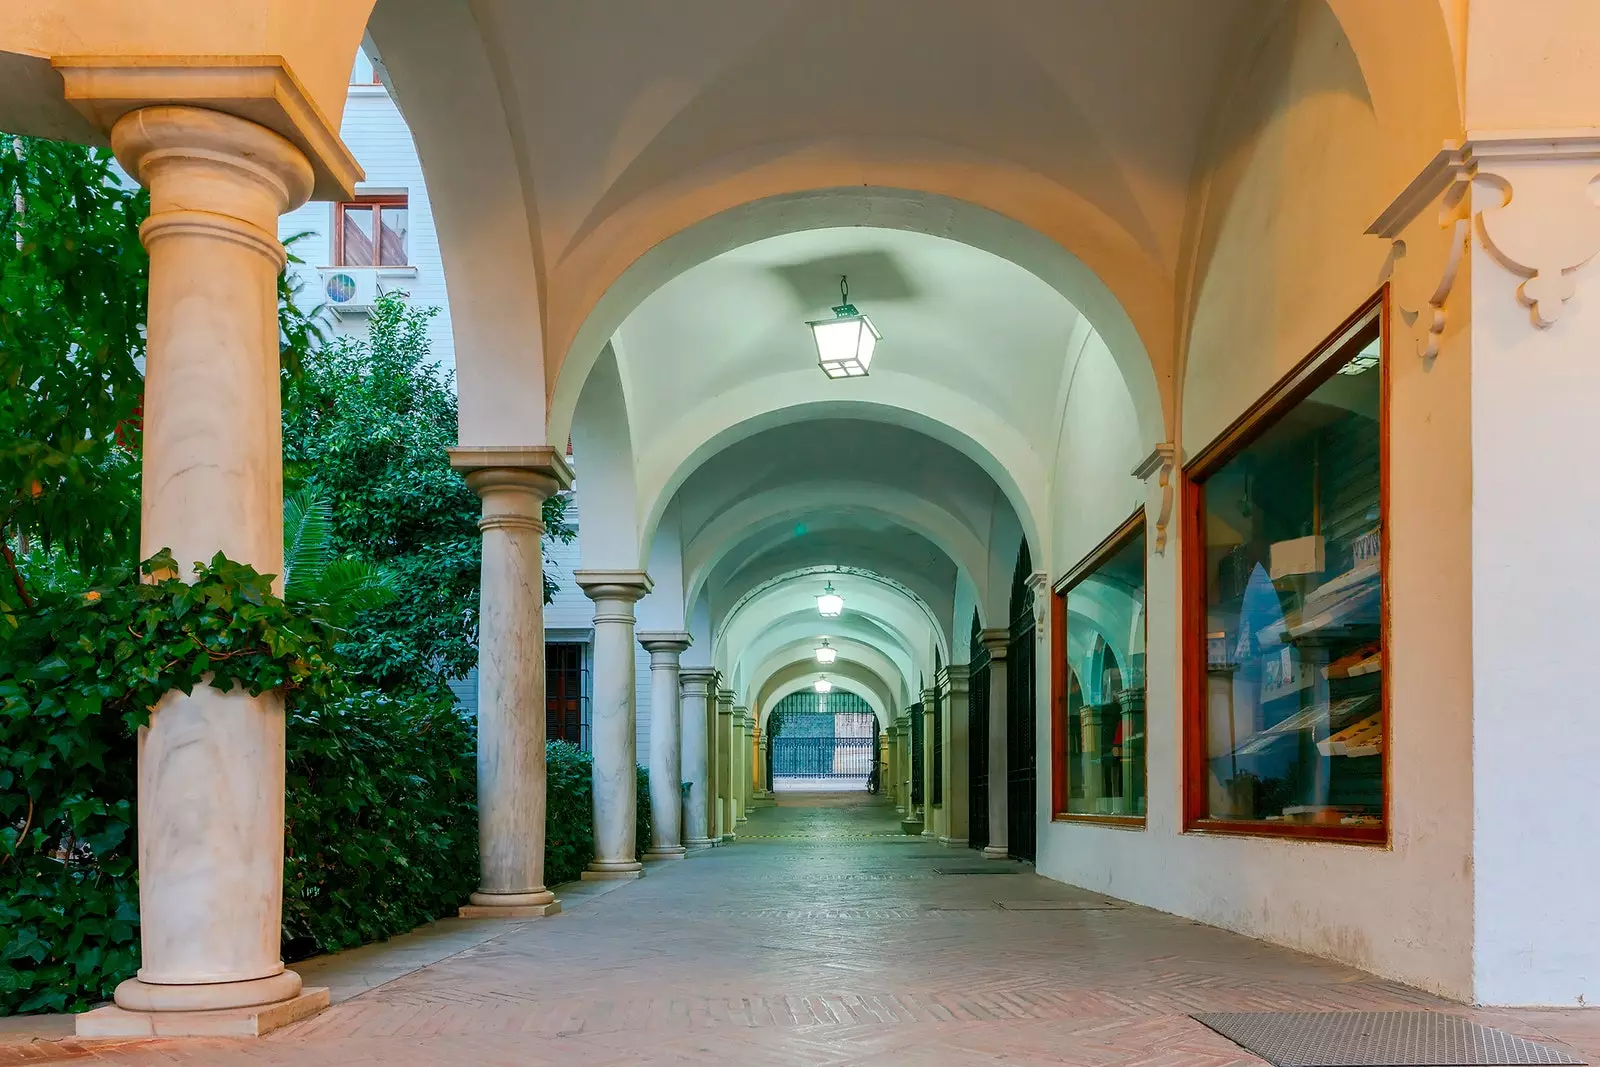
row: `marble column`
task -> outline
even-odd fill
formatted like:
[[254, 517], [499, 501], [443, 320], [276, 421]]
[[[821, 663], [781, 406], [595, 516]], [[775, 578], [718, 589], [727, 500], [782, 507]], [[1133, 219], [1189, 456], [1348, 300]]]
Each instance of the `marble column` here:
[[690, 635], [685, 632], [650, 631], [638, 633], [639, 642], [651, 655], [650, 753], [649, 758], [652, 842], [644, 858], [650, 860], [682, 859], [687, 852], [682, 842], [682, 817], [683, 813], [680, 696], [680, 655], [691, 644]]
[[[149, 255], [147, 358], [142, 437], [141, 557], [169, 548], [187, 581], [193, 564], [221, 552], [266, 574], [282, 574], [282, 483], [276, 281], [286, 256], [277, 236], [278, 215], [305, 202], [313, 190], [313, 168], [299, 148], [262, 126], [212, 109], [158, 106], [128, 112], [111, 127], [111, 145], [124, 168], [151, 191], [151, 213], [139, 232]], [[137, 799], [141, 969], [115, 989], [115, 1006], [79, 1018], [80, 1033], [186, 1033], [181, 1021], [151, 1021], [166, 1012], [230, 1009], [255, 1021], [265, 1005], [299, 1004], [301, 1016], [327, 1005], [327, 990], [302, 993], [301, 978], [280, 960], [284, 835], [285, 713], [282, 695], [197, 687], [191, 693], [169, 692], [156, 705], [138, 740]]]
[[451, 461], [482, 500], [482, 550], [478, 674], [478, 811], [480, 850], [480, 886], [460, 912], [462, 918], [524, 918], [557, 913], [561, 907], [544, 883], [546, 815], [546, 699], [543, 618], [542, 503], [547, 497], [571, 484], [572, 474], [560, 452], [549, 446], [451, 449]]
[[594, 625], [591, 746], [593, 761], [593, 815], [596, 855], [580, 876], [586, 881], [640, 878], [643, 868], [637, 858], [636, 826], [637, 816], [636, 703], [634, 668], [634, 604], [650, 592], [653, 583], [644, 572], [625, 570], [578, 570], [573, 579], [595, 604]]
[[969, 838], [969, 742], [968, 733], [969, 665], [947, 665], [941, 680], [942, 693], [941, 712], [943, 718], [944, 766], [943, 803], [945, 815], [939, 843], [951, 847], [967, 847]]
[[680, 670], [681, 700], [681, 738], [682, 778], [689, 783], [689, 790], [683, 801], [683, 843], [689, 852], [710, 848], [713, 840], [710, 836], [710, 797], [714, 789], [710, 771], [707, 721], [708, 687], [714, 684], [716, 672], [710, 667], [691, 667]]
[[898, 725], [891, 723], [884, 731], [884, 766], [882, 770], [881, 788], [883, 793], [895, 807], [897, 812], [902, 812], [899, 783], [899, 748]]
[[733, 781], [732, 792], [736, 824], [743, 824], [748, 819], [748, 792], [750, 753], [749, 715], [746, 708], [736, 705], [734, 709], [733, 732]]
[[1007, 720], [1008, 698], [1006, 679], [1006, 660], [1010, 632], [1003, 627], [982, 630], [981, 638], [990, 655], [990, 667], [988, 780], [989, 840], [983, 851], [985, 858], [1008, 859], [1008, 799]]
[[707, 684], [707, 795], [708, 811], [707, 822], [708, 836], [713, 843], [720, 843], [727, 830], [724, 826], [724, 785], [721, 769], [723, 764], [725, 741], [723, 736], [720, 716], [721, 678], [720, 672], [714, 670]]
[[935, 838], [938, 834], [933, 785], [935, 774], [933, 754], [933, 722], [938, 691], [930, 686], [921, 693], [922, 735], [922, 792], [924, 803], [924, 824], [921, 836]]
[[720, 801], [720, 824], [722, 841], [733, 841], [737, 820], [737, 809], [733, 791], [736, 779], [736, 753], [734, 721], [733, 693], [729, 690], [720, 690], [718, 703], [719, 743], [718, 781]]

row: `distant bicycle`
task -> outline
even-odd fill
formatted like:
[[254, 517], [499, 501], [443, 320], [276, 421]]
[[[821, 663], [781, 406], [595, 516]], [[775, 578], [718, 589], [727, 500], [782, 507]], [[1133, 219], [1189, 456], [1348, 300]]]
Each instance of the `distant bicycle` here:
[[875, 761], [869, 773], [866, 787], [869, 794], [877, 795], [880, 787], [879, 766]]

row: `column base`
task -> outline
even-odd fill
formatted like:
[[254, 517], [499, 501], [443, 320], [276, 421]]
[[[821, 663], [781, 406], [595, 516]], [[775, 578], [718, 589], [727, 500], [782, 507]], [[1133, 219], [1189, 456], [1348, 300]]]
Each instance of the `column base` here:
[[543, 917], [559, 914], [563, 908], [559, 900], [553, 900], [548, 903], [536, 905], [479, 905], [475, 904], [462, 906], [458, 909], [458, 917], [462, 919], [525, 919]]
[[76, 1037], [85, 1038], [163, 1037], [258, 1037], [316, 1014], [330, 1007], [330, 995], [327, 987], [303, 988], [290, 999], [267, 1005], [194, 1011], [136, 1011], [110, 1005], [79, 1014], [75, 1018]]
[[908, 836], [922, 836], [923, 821], [919, 818], [914, 820], [910, 819], [904, 819], [901, 821], [902, 833]]
[[721, 843], [732, 843], [735, 839], [735, 835], [730, 832], [722, 835], [720, 839]]
[[637, 861], [603, 861], [597, 860], [591, 862], [587, 868], [581, 872], [581, 881], [629, 880], [640, 878], [643, 874], [642, 864]]
[[1001, 860], [1010, 858], [1006, 846], [986, 846], [982, 851], [982, 856], [986, 859]]
[[643, 854], [642, 858], [645, 862], [671, 860], [681, 860], [685, 858], [688, 850], [683, 846], [671, 846], [659, 849], [652, 849]]
[[710, 849], [715, 844], [710, 838], [692, 838], [685, 842], [685, 847], [688, 852], [695, 852]]
[[955, 848], [966, 848], [969, 844], [968, 838], [958, 838], [942, 836], [938, 840], [939, 844], [944, 847]]

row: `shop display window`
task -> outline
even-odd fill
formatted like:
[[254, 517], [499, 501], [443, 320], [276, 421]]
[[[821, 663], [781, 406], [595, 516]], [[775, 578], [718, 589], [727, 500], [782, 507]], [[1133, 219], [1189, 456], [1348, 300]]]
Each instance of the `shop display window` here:
[[1187, 482], [1186, 576], [1188, 673], [1186, 823], [1190, 830], [1280, 834], [1382, 842], [1385, 838], [1386, 786], [1384, 535], [1385, 362], [1381, 299], [1376, 299], [1189, 466]]
[[1055, 595], [1053, 675], [1056, 712], [1053, 731], [1055, 816], [1063, 820], [1083, 819], [1142, 826], [1146, 812], [1145, 703], [1146, 627], [1146, 531], [1142, 510], [1123, 525], [1064, 579]]

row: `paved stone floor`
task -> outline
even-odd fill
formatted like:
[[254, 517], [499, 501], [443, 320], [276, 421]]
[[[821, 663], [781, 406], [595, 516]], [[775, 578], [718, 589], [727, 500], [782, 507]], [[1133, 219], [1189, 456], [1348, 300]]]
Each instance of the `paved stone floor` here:
[[[81, 1044], [66, 1040], [0, 1046], [0, 1062], [247, 1065], [621, 1065], [643, 1064], [834, 1065], [1051, 1064], [1084, 1067], [1221, 1067], [1261, 1062], [1187, 1018], [1193, 1011], [1459, 1009], [1395, 983], [1146, 909], [1121, 904], [1033, 876], [1026, 868], [900, 836], [891, 809], [863, 795], [788, 795], [752, 816], [736, 844], [651, 868], [646, 878], [591, 897], [558, 917], [465, 931], [454, 925], [437, 961], [415, 970], [418, 946], [366, 949], [355, 974], [375, 973], [379, 983], [310, 1020], [258, 1041]], [[1485, 1022], [1580, 1050], [1600, 1062], [1600, 1012], [1465, 1012]]]

